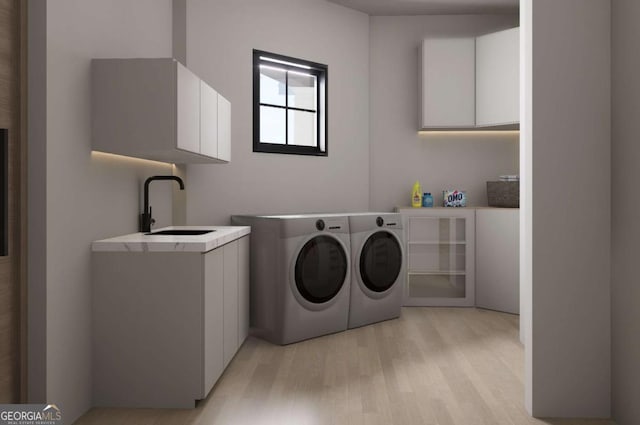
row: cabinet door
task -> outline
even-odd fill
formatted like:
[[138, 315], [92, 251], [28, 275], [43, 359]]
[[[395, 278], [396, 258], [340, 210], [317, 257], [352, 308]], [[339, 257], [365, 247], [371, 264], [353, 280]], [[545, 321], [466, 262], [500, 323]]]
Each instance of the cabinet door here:
[[420, 127], [424, 129], [435, 128], [475, 127], [475, 38], [457, 38], [453, 39], [441, 38], [439, 39], [424, 39], [422, 47], [422, 110]]
[[238, 345], [238, 241], [236, 240], [223, 246], [224, 262], [224, 285], [223, 296], [224, 304], [223, 308], [224, 314], [224, 339], [223, 343], [224, 353], [224, 366], [226, 367], [237, 351]]
[[177, 70], [177, 104], [176, 108], [177, 120], [177, 148], [186, 151], [196, 153], [200, 153], [200, 80], [197, 76], [180, 64], [176, 62]]
[[249, 290], [250, 286], [250, 236], [245, 236], [238, 241], [239, 245], [238, 254], [239, 259], [238, 268], [239, 279], [238, 294], [238, 322], [239, 326], [238, 333], [238, 344], [241, 345], [248, 335], [249, 330], [250, 308], [250, 294]]
[[207, 395], [224, 370], [225, 365], [223, 357], [223, 325], [224, 321], [223, 312], [223, 301], [224, 257], [222, 249], [216, 249], [203, 255], [204, 259], [204, 380], [203, 399]]
[[404, 217], [407, 230], [407, 246], [405, 250], [408, 254], [408, 271], [404, 305], [411, 306], [473, 306], [475, 301], [475, 267], [474, 246], [475, 228], [474, 210], [462, 208], [443, 208], [433, 209], [429, 208], [416, 211], [400, 210]]
[[489, 34], [476, 38], [476, 125], [481, 126], [506, 125], [519, 122], [519, 27], [507, 30]]
[[218, 93], [203, 81], [200, 81], [200, 153], [217, 159], [218, 151]]
[[518, 314], [519, 310], [519, 209], [484, 209], [476, 211], [476, 306], [484, 308]]
[[231, 153], [231, 106], [230, 102], [218, 93], [218, 149], [217, 158], [226, 161], [230, 161]]

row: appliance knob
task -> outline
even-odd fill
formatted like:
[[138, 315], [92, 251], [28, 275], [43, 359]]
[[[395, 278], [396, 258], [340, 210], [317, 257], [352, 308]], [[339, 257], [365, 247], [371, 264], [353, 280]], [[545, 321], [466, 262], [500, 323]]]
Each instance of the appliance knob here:
[[380, 227], [382, 227], [384, 223], [384, 221], [382, 217], [377, 217], [376, 220], [376, 224]]
[[323, 220], [320, 219], [316, 221], [316, 226], [317, 230], [321, 231], [324, 230], [325, 226], [325, 224]]

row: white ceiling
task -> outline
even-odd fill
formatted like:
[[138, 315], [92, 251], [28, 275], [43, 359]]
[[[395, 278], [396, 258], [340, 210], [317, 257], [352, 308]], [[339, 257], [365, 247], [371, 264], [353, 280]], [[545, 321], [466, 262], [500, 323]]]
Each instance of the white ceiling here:
[[354, 9], [364, 12], [370, 15], [414, 15], [437, 14], [500, 14], [517, 13], [519, 6], [519, 0], [328, 0], [330, 1]]

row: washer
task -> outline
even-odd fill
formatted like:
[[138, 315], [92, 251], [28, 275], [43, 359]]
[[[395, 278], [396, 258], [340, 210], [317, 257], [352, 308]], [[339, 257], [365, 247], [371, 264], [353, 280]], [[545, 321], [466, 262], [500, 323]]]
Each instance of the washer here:
[[362, 213], [349, 215], [349, 225], [351, 233], [352, 264], [351, 291], [348, 328], [353, 328], [377, 322], [396, 318], [400, 316], [406, 277], [405, 270], [404, 237], [401, 214], [392, 213]]
[[283, 345], [319, 336], [346, 330], [348, 324], [351, 270], [349, 222], [347, 215], [313, 215], [245, 216], [232, 216], [232, 224], [251, 226], [251, 281], [250, 294], [251, 304], [250, 321], [252, 334], [274, 343]]

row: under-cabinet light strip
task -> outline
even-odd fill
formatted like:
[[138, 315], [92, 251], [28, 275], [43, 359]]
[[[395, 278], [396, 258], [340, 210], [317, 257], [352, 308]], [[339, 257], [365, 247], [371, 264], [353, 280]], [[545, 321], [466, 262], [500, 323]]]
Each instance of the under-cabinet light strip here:
[[512, 136], [521, 134], [519, 130], [480, 130], [460, 131], [452, 130], [454, 131], [446, 130], [424, 130], [422, 131], [418, 131], [418, 135], [454, 135], [458, 136], [463, 135], [508, 135]]
[[93, 150], [91, 151], [91, 155], [96, 158], [110, 159], [117, 160], [140, 163], [149, 165], [164, 166], [174, 166], [176, 165], [170, 162], [165, 162], [140, 158], [128, 156]]

